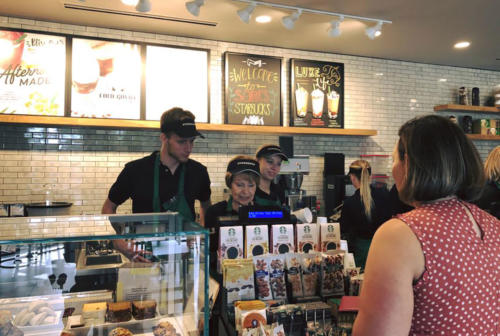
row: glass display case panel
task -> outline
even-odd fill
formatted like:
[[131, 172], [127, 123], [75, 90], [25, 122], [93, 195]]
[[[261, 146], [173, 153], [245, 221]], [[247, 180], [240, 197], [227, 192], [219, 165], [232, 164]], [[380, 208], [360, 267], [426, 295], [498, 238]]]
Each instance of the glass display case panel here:
[[208, 289], [208, 232], [196, 223], [186, 221], [176, 213], [97, 216], [72, 216], [0, 218], [0, 331], [7, 330], [13, 335], [61, 335], [63, 331], [70, 335], [115, 335], [111, 330], [121, 331], [123, 335], [153, 335], [153, 331], [163, 335], [208, 335]]

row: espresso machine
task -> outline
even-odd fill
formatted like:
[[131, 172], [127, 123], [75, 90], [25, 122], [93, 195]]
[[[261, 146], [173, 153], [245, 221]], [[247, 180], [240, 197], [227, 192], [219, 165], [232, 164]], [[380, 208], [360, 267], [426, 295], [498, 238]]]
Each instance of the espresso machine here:
[[292, 157], [289, 157], [289, 161], [283, 161], [281, 167], [280, 176], [279, 174], [280, 183], [285, 186], [285, 193], [287, 205], [292, 212], [298, 209], [311, 206], [310, 197], [306, 196], [306, 191], [301, 188], [304, 175], [308, 175], [310, 170], [309, 161], [309, 155], [296, 155]]

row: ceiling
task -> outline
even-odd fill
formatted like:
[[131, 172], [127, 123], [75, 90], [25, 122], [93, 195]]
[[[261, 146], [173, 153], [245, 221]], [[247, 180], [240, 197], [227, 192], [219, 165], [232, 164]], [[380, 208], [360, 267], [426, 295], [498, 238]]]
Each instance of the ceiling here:
[[[0, 14], [6, 16], [128, 30], [279, 47], [363, 56], [500, 71], [500, 0], [421, 0], [417, 1], [403, 0], [381, 0], [377, 1], [355, 0], [272, 0], [273, 3], [392, 21], [392, 25], [384, 23], [381, 36], [370, 41], [364, 33], [364, 29], [374, 23], [347, 19], [341, 25], [342, 33], [340, 37], [332, 38], [327, 35], [330, 21], [336, 17], [318, 14], [304, 13], [297, 21], [293, 30], [286, 30], [281, 23], [281, 17], [291, 14], [290, 10], [257, 5], [249, 24], [242, 23], [235, 12], [244, 7], [248, 4], [232, 0], [206, 0], [197, 18], [186, 11], [185, 0], [151, 0], [153, 9], [142, 17], [129, 15], [139, 13], [134, 8], [123, 5], [120, 0], [0, 0]], [[272, 21], [266, 24], [258, 24], [252, 19], [261, 14], [271, 15]], [[454, 43], [467, 39], [471, 44], [468, 49], [458, 50], [453, 48]], [[78, 6], [83, 9], [71, 9], [64, 6]], [[116, 13], [100, 13], [103, 11], [119, 11]]]

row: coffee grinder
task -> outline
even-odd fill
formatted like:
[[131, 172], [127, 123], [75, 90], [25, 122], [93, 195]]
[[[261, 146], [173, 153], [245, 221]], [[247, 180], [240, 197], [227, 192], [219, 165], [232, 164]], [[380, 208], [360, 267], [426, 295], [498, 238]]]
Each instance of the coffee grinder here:
[[306, 191], [301, 188], [304, 176], [309, 174], [309, 155], [296, 155], [289, 158], [288, 162], [283, 160], [279, 177], [285, 183], [283, 183], [286, 187], [285, 191], [286, 201], [290, 211], [294, 211], [310, 205], [308, 204], [304, 204], [304, 199], [306, 195]]

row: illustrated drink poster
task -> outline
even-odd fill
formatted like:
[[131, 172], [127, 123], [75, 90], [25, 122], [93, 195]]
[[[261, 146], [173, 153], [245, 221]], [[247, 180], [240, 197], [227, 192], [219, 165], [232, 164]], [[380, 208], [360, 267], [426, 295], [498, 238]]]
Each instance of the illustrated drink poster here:
[[277, 126], [281, 125], [281, 59], [272, 57], [253, 55], [226, 53], [225, 64], [226, 102], [225, 118], [227, 124], [240, 124]]
[[0, 113], [9, 114], [18, 114], [41, 115], [64, 116], [66, 41], [65, 37], [60, 36], [39, 34], [17, 31], [8, 31], [0, 30]]
[[141, 58], [139, 45], [127, 43], [98, 40], [79, 39], [75, 38], [72, 45], [72, 78], [71, 117], [113, 118], [126, 119], [140, 119]]
[[293, 126], [312, 127], [320, 127], [343, 128], [344, 124], [344, 68], [342, 63], [337, 63], [305, 60], [293, 59], [291, 61], [291, 110], [290, 124]]
[[155, 46], [148, 46], [146, 60], [146, 120], [159, 120], [163, 112], [173, 107], [179, 107], [191, 111], [195, 116], [196, 122], [208, 122], [208, 52], [203, 50], [197, 50], [178, 48], [174, 48]]

